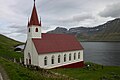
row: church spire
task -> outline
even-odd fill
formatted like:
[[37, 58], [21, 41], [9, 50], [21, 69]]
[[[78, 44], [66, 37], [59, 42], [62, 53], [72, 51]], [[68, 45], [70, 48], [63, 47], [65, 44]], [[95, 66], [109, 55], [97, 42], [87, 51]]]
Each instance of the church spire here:
[[31, 17], [30, 19], [29, 26], [36, 25], [34, 26], [39, 26], [40, 25], [37, 13], [35, 2], [35, 0], [34, 0], [34, 4]]

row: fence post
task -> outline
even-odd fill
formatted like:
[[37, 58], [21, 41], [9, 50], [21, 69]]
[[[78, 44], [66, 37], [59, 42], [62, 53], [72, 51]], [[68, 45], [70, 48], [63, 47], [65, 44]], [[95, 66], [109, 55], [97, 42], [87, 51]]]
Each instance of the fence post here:
[[14, 57], [14, 63], [16, 63], [16, 59]]
[[20, 59], [20, 63], [22, 63], [22, 59], [20, 57], [19, 61]]

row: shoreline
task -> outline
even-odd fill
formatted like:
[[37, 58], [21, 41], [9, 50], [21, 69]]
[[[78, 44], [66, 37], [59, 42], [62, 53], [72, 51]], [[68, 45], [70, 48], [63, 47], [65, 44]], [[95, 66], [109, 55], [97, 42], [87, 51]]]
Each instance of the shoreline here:
[[80, 40], [82, 41], [79, 40], [77, 41], [84, 42], [120, 42], [120, 41], [84, 41]]

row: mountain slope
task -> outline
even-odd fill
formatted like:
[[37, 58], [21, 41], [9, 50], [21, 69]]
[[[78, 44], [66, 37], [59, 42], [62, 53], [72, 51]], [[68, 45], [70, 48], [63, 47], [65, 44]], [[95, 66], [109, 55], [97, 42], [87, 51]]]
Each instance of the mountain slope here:
[[8, 59], [14, 58], [19, 59], [19, 57], [23, 57], [23, 55], [19, 53], [15, 52], [14, 51], [14, 46], [19, 45], [17, 44], [22, 44], [22, 43], [9, 38], [0, 34], [0, 56], [4, 57]]
[[[60, 30], [62, 29], [60, 28], [59, 27], [55, 29], [55, 30], [47, 32], [50, 33], [57, 33], [67, 34], [71, 34], [76, 35], [79, 40], [86, 41], [120, 41], [120, 18], [118, 18], [107, 22], [104, 24], [94, 27], [90, 28], [89, 26], [89, 28], [85, 27], [81, 27], [71, 28], [68, 30], [67, 29], [65, 33], [65, 30], [64, 32]], [[56, 32], [56, 29], [58, 30]], [[59, 31], [60, 31], [62, 32], [58, 32]]]

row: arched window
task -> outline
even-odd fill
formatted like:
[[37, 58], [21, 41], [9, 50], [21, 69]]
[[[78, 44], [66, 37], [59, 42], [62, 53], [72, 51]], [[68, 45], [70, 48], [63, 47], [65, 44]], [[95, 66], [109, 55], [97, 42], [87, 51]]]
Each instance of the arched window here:
[[58, 63], [60, 63], [60, 54], [58, 57]]
[[71, 52], [69, 55], [69, 61], [71, 61]]
[[47, 55], [44, 59], [44, 65], [47, 65]]
[[52, 64], [54, 64], [54, 56], [52, 56], [51, 61]]
[[80, 51], [78, 54], [78, 59], [80, 59]]
[[35, 32], [38, 32], [38, 28], [37, 29], [36, 27]]
[[31, 64], [31, 56], [29, 52], [28, 55], [29, 63], [27, 64]]
[[29, 31], [30, 33], [30, 29], [29, 27]]
[[64, 56], [64, 62], [66, 62], [66, 53]]
[[76, 53], [74, 53], [74, 61], [76, 58]]

